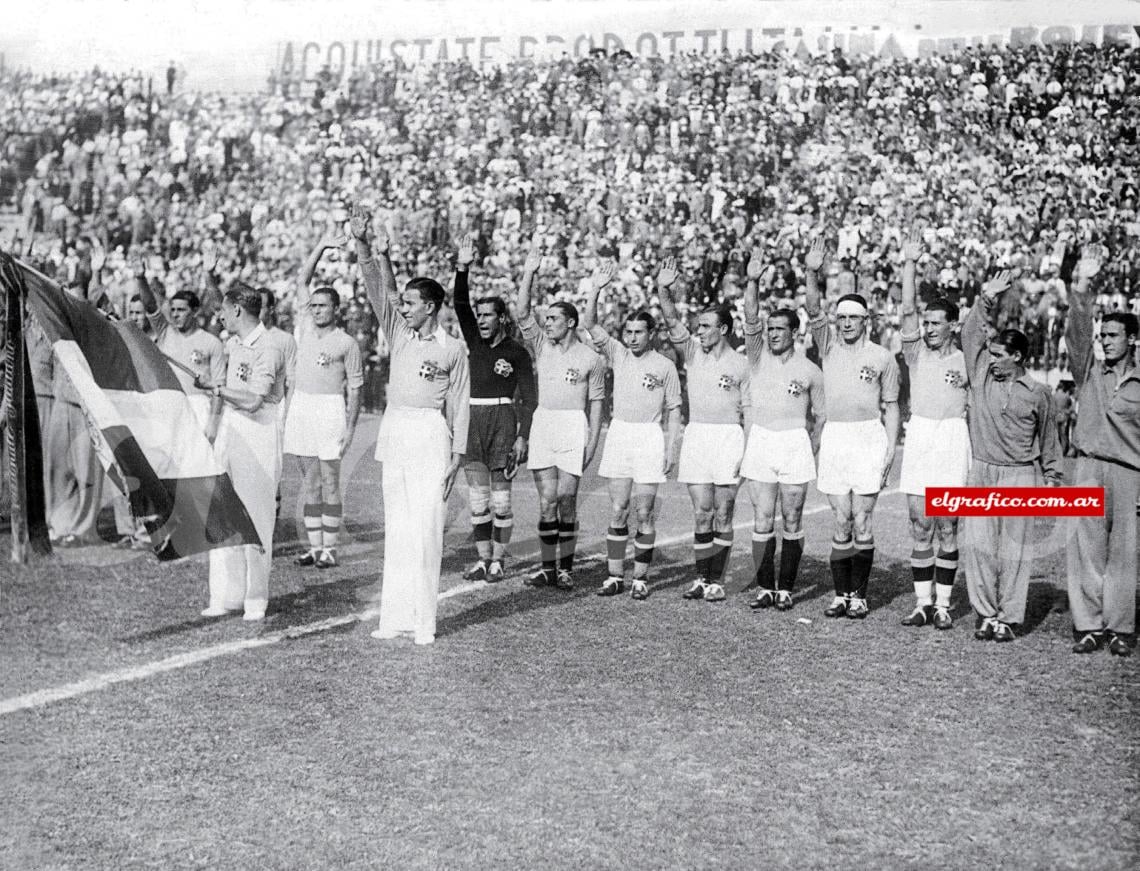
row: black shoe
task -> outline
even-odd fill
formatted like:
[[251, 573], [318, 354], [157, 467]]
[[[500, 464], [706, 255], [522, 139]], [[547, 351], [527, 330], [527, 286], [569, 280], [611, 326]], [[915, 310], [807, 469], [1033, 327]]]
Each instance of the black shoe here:
[[524, 586], [533, 587], [545, 587], [552, 586], [554, 582], [553, 576], [554, 574], [553, 570], [543, 568], [536, 571], [524, 579]]
[[921, 627], [930, 623], [932, 619], [932, 614], [933, 608], [929, 605], [924, 605], [920, 606], [916, 606], [914, 610], [900, 621], [902, 626], [915, 627]]
[[470, 582], [479, 581], [486, 581], [487, 577], [487, 563], [483, 559], [479, 559], [463, 574], [463, 579]]
[[934, 612], [933, 623], [935, 629], [944, 631], [953, 628], [953, 620], [947, 607], [936, 607]]
[[1079, 654], [1087, 654], [1092, 653], [1098, 650], [1102, 647], [1102, 638], [1096, 633], [1089, 632], [1084, 634], [1072, 647], [1073, 652]]
[[565, 568], [558, 570], [554, 584], [557, 589], [565, 591], [570, 591], [574, 589], [575, 585], [571, 572]]
[[690, 588], [682, 594], [682, 598], [689, 600], [699, 600], [704, 598], [707, 584], [704, 580], [697, 580], [692, 583]]
[[994, 642], [1005, 643], [1014, 641], [1016, 637], [1011, 625], [1003, 622], [998, 622], [993, 634]]
[[997, 622], [995, 618], [984, 618], [973, 634], [976, 640], [987, 641], [994, 639]]
[[625, 587], [623, 578], [609, 577], [597, 592], [597, 596], [609, 597], [616, 596], [624, 592]]
[[869, 608], [865, 598], [858, 596], [852, 596], [848, 601], [847, 606], [846, 617], [850, 619], [865, 619], [869, 613]]
[[766, 589], [761, 589], [755, 599], [749, 603], [749, 607], [755, 610], [760, 609], [766, 609], [775, 605], [775, 595], [774, 591]]
[[487, 567], [486, 583], [491, 584], [498, 583], [504, 580], [505, 574], [501, 560], [492, 560]]
[[1123, 637], [1114, 634], [1109, 642], [1108, 647], [1110, 654], [1122, 657], [1128, 657], [1132, 655], [1132, 648]]
[[795, 606], [790, 591], [785, 590], [781, 590], [776, 593], [775, 609], [779, 611], [786, 611], [790, 610]]
[[845, 616], [847, 611], [848, 601], [847, 597], [836, 595], [831, 604], [824, 612], [825, 616], [832, 618], [837, 618]]
[[303, 554], [296, 558], [295, 562], [297, 566], [306, 567], [310, 567], [316, 564], [317, 557], [320, 551], [316, 549], [311, 548]]

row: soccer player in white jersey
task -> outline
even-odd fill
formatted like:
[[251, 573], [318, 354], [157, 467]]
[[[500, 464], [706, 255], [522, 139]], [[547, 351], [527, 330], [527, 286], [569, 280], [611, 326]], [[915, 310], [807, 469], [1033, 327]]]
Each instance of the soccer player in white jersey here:
[[836, 596], [824, 613], [829, 617], [865, 618], [869, 612], [866, 595], [874, 556], [873, 513], [879, 492], [885, 487], [894, 458], [899, 426], [899, 371], [894, 355], [868, 338], [870, 313], [866, 301], [857, 294], [846, 294], [837, 301], [835, 333], [830, 329], [819, 286], [819, 274], [827, 257], [824, 239], [816, 238], [806, 258], [806, 302], [813, 342], [819, 350], [824, 378], [827, 420], [822, 432], [818, 464], [817, 488], [827, 496], [834, 515], [835, 529], [830, 561]]
[[733, 542], [733, 516], [745, 439], [742, 423], [750, 416], [749, 368], [746, 358], [734, 350], [728, 341], [733, 319], [724, 306], [709, 306], [698, 314], [696, 339], [692, 336], [679, 315], [672, 293], [678, 274], [674, 258], [666, 258], [656, 279], [663, 319], [669, 328], [669, 338], [686, 363], [689, 421], [685, 428], [677, 479], [688, 486], [694, 513], [694, 560], [697, 577], [683, 595], [685, 599], [716, 602], [725, 600], [724, 580]]
[[[659, 484], [665, 481], [675, 465], [675, 446], [679, 435], [681, 398], [679, 380], [674, 364], [650, 346], [656, 327], [653, 317], [643, 310], [630, 315], [623, 326], [623, 342], [613, 339], [596, 318], [601, 291], [613, 280], [615, 269], [611, 263], [594, 270], [583, 321], [614, 372], [613, 414], [598, 474], [610, 479], [611, 518], [607, 538], [609, 576], [597, 595], [614, 596], [624, 592], [624, 567], [631, 501], [636, 519], [635, 550], [631, 596], [640, 601], [649, 597], [647, 581], [655, 544], [655, 500]], [[662, 415], [667, 415], [667, 435], [662, 436]]]
[[[750, 608], [790, 610], [794, 605], [792, 596], [803, 551], [804, 537], [802, 518], [808, 483], [815, 478], [815, 457], [826, 415], [822, 371], [794, 346], [800, 322], [797, 313], [790, 308], [777, 309], [764, 319], [759, 299], [759, 284], [770, 282], [773, 270], [764, 266], [762, 252], [754, 250], [747, 266], [744, 302], [746, 353], [751, 372], [750, 383], [752, 423], [740, 472], [746, 480], [754, 511], [752, 550], [758, 593]], [[777, 576], [775, 557], [777, 541], [775, 527], [778, 503], [783, 523], [779, 571]]]
[[[916, 263], [921, 253], [921, 233], [912, 229], [902, 248], [904, 257], [900, 327], [905, 362], [910, 371], [911, 411], [901, 469], [900, 490], [907, 495], [912, 541], [911, 563], [916, 604], [912, 612], [902, 619], [902, 625], [919, 627], [932, 623], [939, 630], [951, 629], [950, 601], [958, 562], [958, 520], [952, 517], [928, 518], [925, 512], [925, 494], [928, 487], [965, 487], [970, 466], [971, 448], [966, 418], [967, 369], [963, 352], [954, 345], [953, 335], [958, 319], [957, 305], [941, 297], [930, 302], [920, 317], [916, 304]], [[934, 550], [935, 537], [938, 541], [937, 555]]]
[[295, 387], [288, 411], [284, 431], [284, 452], [297, 457], [302, 477], [303, 517], [309, 549], [296, 560], [299, 565], [326, 569], [337, 565], [336, 551], [343, 512], [340, 484], [340, 461], [351, 443], [360, 411], [360, 391], [363, 384], [363, 366], [358, 343], [335, 324], [340, 302], [339, 294], [332, 287], [319, 287], [310, 294], [308, 286], [325, 250], [342, 247], [345, 238], [334, 233], [323, 237], [303, 265], [294, 298], [296, 354]]

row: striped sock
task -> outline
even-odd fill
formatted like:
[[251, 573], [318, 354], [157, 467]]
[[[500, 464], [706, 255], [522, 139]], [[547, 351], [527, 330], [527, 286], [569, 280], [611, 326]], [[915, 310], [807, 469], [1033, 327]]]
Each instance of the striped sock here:
[[303, 507], [303, 518], [307, 538], [311, 549], [319, 549], [323, 546], [322, 523], [323, 507], [321, 503], [306, 503]]
[[950, 607], [951, 595], [958, 565], [958, 550], [948, 551], [940, 550], [935, 561], [934, 574], [936, 601], [936, 606], [946, 608]]
[[575, 556], [578, 526], [577, 521], [566, 522], [562, 521], [559, 525], [559, 568], [568, 571], [572, 570]]
[[929, 547], [913, 546], [910, 561], [917, 606], [926, 606], [932, 604], [933, 598], [933, 583], [935, 558], [933, 550]]
[[337, 547], [343, 511], [342, 503], [324, 503], [321, 516], [323, 545], [327, 549], [333, 549]]
[[628, 527], [611, 527], [607, 530], [607, 559], [609, 575], [613, 577], [624, 577], [624, 563], [628, 540]]
[[504, 514], [494, 514], [493, 519], [492, 542], [492, 559], [501, 561], [505, 555], [506, 546], [510, 543], [513, 532], [513, 513]]
[[710, 559], [710, 579], [716, 583], [723, 583], [730, 558], [734, 540], [734, 530], [716, 531], [713, 543], [713, 553]]
[[637, 532], [635, 536], [635, 552], [633, 577], [643, 579], [647, 576], [649, 567], [652, 562], [656, 536], [655, 532]]
[[854, 546], [854, 553], [852, 558], [851, 585], [852, 592], [860, 598], [866, 598], [870, 574], [874, 558], [875, 544], [873, 538], [863, 541], [856, 539]]
[[711, 577], [710, 566], [710, 559], [713, 547], [714, 534], [710, 531], [704, 532], [695, 531], [693, 542], [694, 565], [698, 578], [707, 581]]
[[801, 530], [793, 533], [784, 532], [781, 553], [779, 577], [777, 584], [777, 589], [790, 591], [794, 589], [800, 563], [804, 548], [805, 531]]
[[471, 519], [474, 539], [479, 558], [485, 560], [489, 558], [491, 554], [492, 524], [491, 512], [487, 511], [480, 514], [472, 514]]
[[551, 571], [555, 569], [557, 561], [558, 537], [558, 531], [559, 525], [557, 521], [539, 521], [538, 528], [541, 560], [543, 569]]
[[836, 596], [847, 596], [852, 592], [851, 581], [852, 574], [853, 542], [849, 539], [841, 541], [833, 539], [830, 560], [830, 565]]
[[775, 561], [776, 539], [774, 531], [760, 533], [753, 531], [752, 536], [752, 551], [756, 582], [762, 590], [768, 590], [775, 589]]

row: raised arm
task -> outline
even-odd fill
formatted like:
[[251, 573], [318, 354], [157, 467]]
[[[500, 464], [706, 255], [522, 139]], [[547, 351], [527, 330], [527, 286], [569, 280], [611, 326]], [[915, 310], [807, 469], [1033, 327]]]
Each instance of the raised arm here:
[[764, 326], [759, 297], [760, 282], [764, 283], [766, 289], [769, 288], [774, 274], [774, 266], [766, 263], [762, 249], [758, 246], [752, 249], [746, 269], [746, 283], [743, 297], [745, 320], [744, 328], [746, 353], [750, 363], [756, 363], [766, 346], [766, 338], [764, 334]]
[[658, 273], [656, 280], [663, 319], [670, 330], [677, 326], [680, 320], [678, 311], [672, 295], [672, 289], [678, 277], [676, 262], [673, 257], [667, 257]]
[[532, 238], [530, 247], [524, 265], [522, 278], [515, 301], [516, 320], [521, 321], [531, 316], [533, 283], [541, 267], [542, 256], [541, 249], [541, 236], [537, 232]]
[[298, 278], [295, 294], [294, 309], [299, 312], [306, 310], [309, 300], [309, 287], [321, 258], [326, 250], [344, 247], [346, 240], [344, 235], [336, 232], [334, 227], [329, 227], [305, 260]]
[[823, 269], [827, 256], [826, 239], [821, 235], [814, 239], [805, 259], [806, 282], [805, 293], [805, 308], [810, 318], [816, 318], [822, 310], [822, 304], [823, 300], [819, 280], [819, 274]]
[[354, 206], [350, 220], [350, 229], [363, 279], [366, 295], [389, 342], [397, 325], [398, 315], [393, 300], [396, 293], [396, 283], [388, 253], [388, 238], [382, 230], [373, 241], [368, 217], [359, 206]]
[[1070, 306], [1066, 325], [1065, 340], [1070, 362], [1070, 369], [1077, 387], [1081, 387], [1086, 379], [1093, 356], [1093, 298], [1089, 291], [1091, 279], [1098, 274], [1104, 261], [1104, 249], [1100, 246], [1085, 246], [1074, 271], [1074, 279], [1069, 296]]
[[586, 328], [597, 343], [605, 343], [609, 336], [604, 327], [599, 323], [597, 310], [604, 288], [613, 280], [616, 270], [615, 266], [611, 261], [598, 266], [591, 275], [589, 295], [582, 316], [582, 326]]
[[988, 326], [999, 299], [1010, 288], [1011, 274], [1009, 270], [1003, 270], [985, 283], [962, 327], [961, 336], [966, 365], [971, 383], [980, 385], [989, 363], [988, 338]]
[[160, 311], [161, 306], [160, 301], [156, 296], [147, 278], [147, 273], [144, 261], [139, 257], [133, 257], [130, 266], [135, 281], [136, 289], [142, 302], [147, 315], [157, 315]]
[[922, 251], [922, 235], [916, 228], [911, 228], [903, 245], [902, 296], [900, 310], [900, 332], [903, 337], [914, 336], [919, 333], [919, 322], [916, 301], [916, 265]]
[[470, 233], [462, 238], [457, 252], [453, 299], [455, 312], [464, 339], [469, 347], [482, 342], [473, 308], [471, 304], [468, 277], [469, 268], [474, 259], [474, 238]]

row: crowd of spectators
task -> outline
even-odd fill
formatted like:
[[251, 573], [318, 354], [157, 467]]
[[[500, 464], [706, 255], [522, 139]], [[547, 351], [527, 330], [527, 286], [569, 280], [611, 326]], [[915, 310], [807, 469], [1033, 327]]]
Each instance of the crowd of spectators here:
[[[894, 341], [900, 286], [902, 237], [913, 223], [926, 228], [919, 289], [970, 304], [989, 268], [1019, 268], [1019, 292], [1009, 295], [1005, 318], [1027, 330], [1039, 368], [1055, 366], [1066, 307], [1061, 271], [1065, 247], [1095, 237], [1112, 256], [1100, 278], [1100, 308], [1140, 310], [1140, 222], [1137, 217], [1140, 107], [1140, 53], [1123, 46], [975, 48], [958, 55], [911, 60], [869, 57], [717, 54], [638, 59], [626, 53], [475, 69], [465, 61], [434, 65], [379, 65], [339, 75], [324, 69], [314, 85], [272, 79], [266, 93], [222, 95], [154, 87], [139, 74], [90, 73], [66, 77], [0, 73], [0, 205], [19, 215], [17, 246], [48, 274], [88, 290], [96, 284], [120, 313], [133, 291], [130, 258], [142, 255], [165, 292], [204, 289], [204, 267], [214, 265], [222, 287], [236, 279], [275, 290], [282, 325], [288, 329], [294, 281], [312, 244], [356, 202], [367, 204], [390, 235], [399, 271], [449, 280], [455, 240], [468, 231], [479, 236], [476, 293], [512, 294], [532, 232], [540, 232], [548, 254], [535, 293], [581, 302], [583, 281], [600, 255], [620, 262], [609, 323], [636, 307], [656, 307], [652, 279], [661, 257], [677, 256], [694, 305], [715, 296], [738, 301], [745, 258], [757, 247], [777, 265], [773, 299], [800, 300], [808, 235], [822, 229], [835, 241], [828, 295], [858, 290], [872, 300], [880, 339]], [[384, 354], [349, 257], [340, 252], [322, 260], [316, 279], [342, 292], [344, 322], [377, 373]]]

